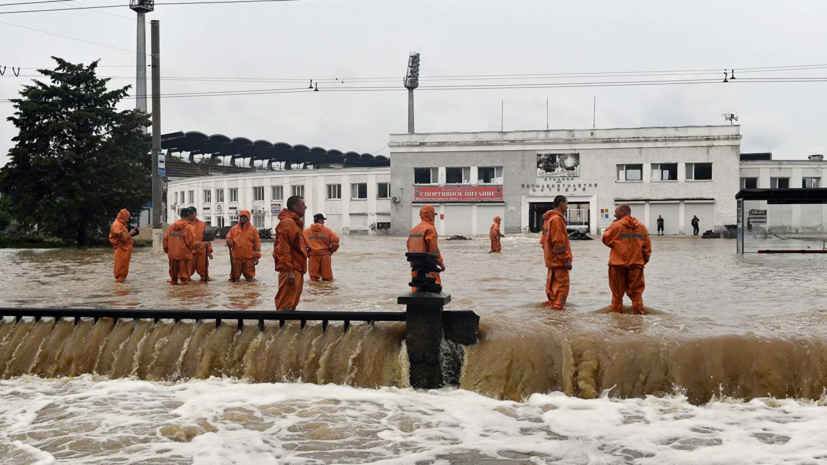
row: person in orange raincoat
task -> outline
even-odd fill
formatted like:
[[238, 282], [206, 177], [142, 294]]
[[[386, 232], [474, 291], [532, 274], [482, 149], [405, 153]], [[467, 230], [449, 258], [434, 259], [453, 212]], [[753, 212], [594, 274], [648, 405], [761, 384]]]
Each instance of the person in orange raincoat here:
[[242, 210], [239, 215], [239, 223], [233, 226], [228, 233], [226, 237], [226, 244], [230, 249], [232, 259], [231, 282], [238, 282], [243, 273], [246, 281], [253, 281], [255, 278], [255, 266], [258, 265], [261, 255], [261, 250], [260, 237], [257, 229], [250, 222], [251, 215], [249, 210]]
[[498, 215], [494, 218], [494, 222], [490, 229], [489, 233], [489, 237], [491, 244], [491, 249], [489, 253], [501, 253], [501, 239], [504, 235], [502, 234], [500, 229], [501, 219]]
[[200, 241], [196, 239], [189, 217], [191, 212], [189, 208], [183, 208], [180, 213], [181, 219], [172, 224], [165, 234], [163, 240], [163, 251], [168, 254], [169, 262], [169, 272], [170, 278], [169, 283], [175, 285], [180, 281], [181, 285], [188, 285], [191, 275], [191, 262], [193, 258], [193, 252], [197, 250], [201, 247]]
[[644, 314], [642, 295], [645, 287], [644, 268], [650, 258], [652, 251], [650, 239], [647, 228], [639, 221], [631, 216], [631, 210], [628, 205], [622, 204], [615, 209], [615, 220], [604, 233], [602, 239], [603, 243], [612, 249], [609, 260], [609, 283], [612, 293], [612, 299], [611, 312], [622, 313], [623, 309], [623, 294], [628, 295], [632, 301], [633, 314]]
[[304, 276], [307, 270], [307, 246], [303, 232], [303, 217], [307, 208], [301, 196], [293, 196], [287, 199], [286, 209], [281, 210], [278, 217], [279, 223], [276, 228], [273, 255], [275, 263], [275, 269], [278, 273], [278, 290], [274, 300], [277, 311], [290, 310], [295, 310], [300, 301], [301, 295], [303, 290]]
[[195, 207], [190, 207], [191, 215], [190, 213], [189, 220], [193, 228], [196, 240], [200, 242], [200, 248], [193, 253], [193, 259], [191, 265], [191, 278], [197, 272], [200, 277], [200, 282], [206, 282], [213, 279], [208, 277], [208, 259], [213, 260], [213, 250], [210, 242], [206, 242], [202, 241], [205, 232], [208, 225], [197, 217], [197, 211]]
[[309, 254], [309, 259], [308, 270], [311, 282], [316, 282], [320, 280], [329, 281], [333, 280], [332, 264], [331, 257], [339, 248], [339, 237], [330, 229], [325, 226], [325, 218], [322, 213], [314, 215], [314, 223], [307, 229], [303, 233], [306, 244]]
[[[420, 217], [422, 221], [411, 230], [407, 242], [407, 248], [408, 252], [415, 252], [419, 253], [424, 252], [437, 255], [441, 270], [444, 272], [446, 268], [444, 262], [443, 258], [439, 250], [438, 241], [438, 235], [435, 226], [435, 211], [433, 207], [429, 205], [425, 205], [420, 212]], [[432, 275], [438, 285], [442, 283], [440, 274]], [[416, 277], [416, 273], [412, 271], [412, 277]], [[411, 289], [416, 292], [416, 287]]]
[[566, 196], [558, 195], [553, 202], [554, 209], [546, 212], [544, 216], [544, 226], [542, 240], [545, 264], [548, 269], [546, 284], [546, 292], [548, 300], [544, 305], [550, 306], [555, 310], [562, 310], [567, 300], [570, 288], [570, 279], [569, 272], [572, 268], [573, 256], [568, 236], [564, 214], [567, 210], [568, 203]]
[[114, 248], [114, 276], [117, 283], [124, 283], [128, 275], [133, 246], [133, 237], [139, 233], [139, 228], [134, 228], [130, 231], [127, 224], [131, 214], [125, 209], [121, 209], [110, 229], [109, 240]]

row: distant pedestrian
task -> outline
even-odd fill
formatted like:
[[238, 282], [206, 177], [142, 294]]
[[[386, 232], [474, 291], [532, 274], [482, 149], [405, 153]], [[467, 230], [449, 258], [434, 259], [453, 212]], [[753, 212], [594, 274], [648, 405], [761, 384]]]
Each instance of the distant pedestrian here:
[[491, 249], [489, 253], [501, 253], [501, 237], [505, 236], [501, 232], [500, 226], [501, 224], [501, 218], [498, 216], [496, 216], [492, 225], [489, 232], [489, 237], [491, 244]]
[[692, 218], [691, 222], [693, 229], [693, 235], [698, 235], [699, 231], [699, 220], [697, 216], [693, 214], [693, 220]]
[[664, 234], [664, 220], [660, 214], [657, 220], [657, 231], [659, 236]]
[[287, 199], [286, 208], [281, 210], [278, 216], [279, 222], [276, 228], [273, 255], [275, 263], [275, 269], [278, 273], [278, 289], [275, 299], [276, 311], [295, 311], [300, 301], [304, 282], [304, 275], [308, 270], [307, 246], [303, 232], [303, 219], [306, 209], [305, 200], [300, 196], [292, 196]]
[[113, 223], [110, 230], [109, 239], [114, 248], [114, 276], [117, 283], [123, 283], [127, 277], [129, 270], [133, 246], [133, 236], [139, 234], [139, 228], [134, 228], [129, 231], [128, 224], [130, 213], [126, 209], [122, 209]]
[[309, 256], [308, 270], [311, 282], [316, 282], [320, 280], [327, 281], [333, 281], [332, 262], [331, 257], [339, 248], [339, 238], [335, 232], [325, 226], [326, 219], [322, 213], [314, 214], [314, 223], [303, 232]]
[[611, 248], [609, 264], [609, 282], [612, 295], [611, 311], [617, 313], [623, 313], [623, 298], [624, 294], [628, 295], [632, 301], [633, 314], [644, 314], [642, 295], [645, 287], [644, 268], [650, 258], [652, 251], [650, 239], [646, 227], [639, 221], [631, 216], [631, 208], [625, 204], [617, 206], [615, 213], [616, 219], [604, 233], [602, 240], [605, 245]]

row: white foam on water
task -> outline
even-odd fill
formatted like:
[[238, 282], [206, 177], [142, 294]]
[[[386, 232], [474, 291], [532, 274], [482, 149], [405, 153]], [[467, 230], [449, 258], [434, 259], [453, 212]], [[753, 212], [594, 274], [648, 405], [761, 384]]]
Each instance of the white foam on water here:
[[110, 380], [89, 376], [51, 381], [28, 376], [0, 382], [0, 450], [15, 448], [26, 454], [4, 457], [3, 463], [18, 464], [143, 462], [200, 464], [305, 464], [350, 463], [404, 464], [433, 463], [469, 464], [485, 463], [662, 464], [724, 464], [827, 463], [827, 397], [819, 401], [760, 399], [746, 402], [730, 399], [717, 400], [701, 406], [690, 405], [684, 396], [585, 400], [554, 393], [533, 395], [524, 402], [501, 401], [462, 390], [361, 389], [344, 386], [291, 383], [251, 384], [236, 380], [214, 379], [165, 384], [134, 380]]

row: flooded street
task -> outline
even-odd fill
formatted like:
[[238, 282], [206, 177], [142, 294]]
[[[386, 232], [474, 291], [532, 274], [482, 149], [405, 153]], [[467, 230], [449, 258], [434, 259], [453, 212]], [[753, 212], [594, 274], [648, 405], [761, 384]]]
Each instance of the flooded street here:
[[[488, 240], [444, 241], [439, 245], [447, 265], [442, 285], [454, 298], [448, 308], [473, 310], [481, 316], [480, 343], [466, 349], [460, 388], [418, 393], [408, 388], [403, 324], [354, 325], [351, 329], [269, 325], [266, 330], [190, 322], [110, 321], [4, 321], [0, 326], [0, 451], [10, 464], [85, 463], [422, 463], [827, 463], [827, 411], [824, 407], [827, 371], [827, 261], [816, 255], [736, 255], [734, 241], [652, 237], [654, 255], [646, 270], [645, 306], [654, 314], [645, 317], [604, 313], [611, 299], [607, 281], [608, 249], [598, 240], [572, 243], [574, 264], [568, 310], [559, 313], [543, 307], [545, 271], [537, 235], [505, 237], [502, 256], [488, 255]], [[0, 306], [186, 309], [274, 309], [276, 279], [268, 243], [254, 283], [228, 283], [229, 259], [225, 247], [217, 246], [209, 285], [169, 286], [165, 257], [144, 249], [135, 250], [127, 284], [114, 284], [111, 250], [0, 250]], [[307, 285], [299, 310], [400, 311], [395, 298], [409, 290], [404, 238], [345, 236], [333, 262], [335, 282]]]

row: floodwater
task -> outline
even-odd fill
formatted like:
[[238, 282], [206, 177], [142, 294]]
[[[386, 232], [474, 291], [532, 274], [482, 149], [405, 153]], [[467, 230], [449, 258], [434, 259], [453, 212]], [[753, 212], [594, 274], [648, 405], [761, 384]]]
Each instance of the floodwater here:
[[[645, 305], [654, 314], [643, 316], [605, 314], [611, 298], [606, 280], [608, 251], [599, 240], [572, 243], [575, 260], [568, 309], [559, 313], [542, 306], [545, 271], [537, 236], [506, 236], [502, 255], [488, 255], [488, 240], [444, 241], [440, 244], [448, 268], [443, 277], [444, 291], [454, 296], [449, 308], [475, 310], [481, 317], [480, 343], [466, 349], [460, 388], [418, 393], [409, 388], [402, 324], [353, 325], [347, 333], [334, 324], [324, 333], [318, 325], [236, 329], [211, 323], [102, 321], [0, 322], [0, 450], [7, 463], [414, 463], [827, 463], [827, 282], [827, 257], [816, 255], [736, 255], [734, 241], [653, 237], [653, 257], [646, 269]], [[0, 306], [189, 309], [272, 309], [277, 282], [268, 245], [255, 283], [228, 283], [229, 259], [225, 248], [217, 246], [209, 285], [168, 286], [165, 258], [136, 248], [127, 284], [114, 284], [111, 250], [0, 250]], [[395, 297], [408, 291], [409, 270], [404, 257], [404, 238], [346, 236], [334, 260], [334, 283], [307, 284], [300, 310], [400, 310]]]

